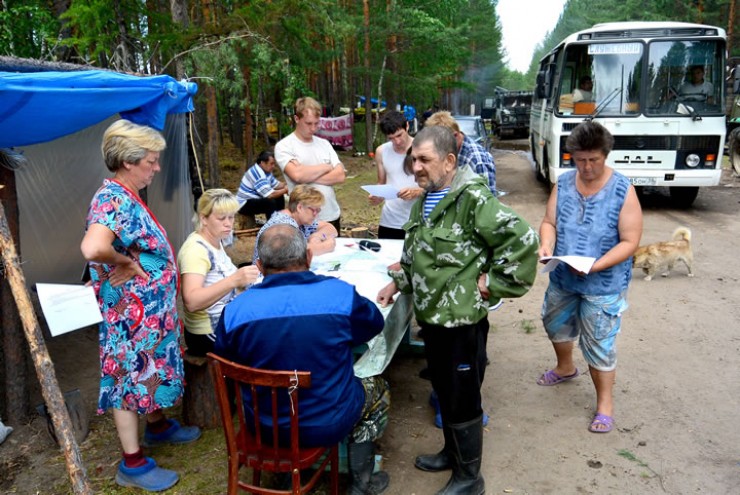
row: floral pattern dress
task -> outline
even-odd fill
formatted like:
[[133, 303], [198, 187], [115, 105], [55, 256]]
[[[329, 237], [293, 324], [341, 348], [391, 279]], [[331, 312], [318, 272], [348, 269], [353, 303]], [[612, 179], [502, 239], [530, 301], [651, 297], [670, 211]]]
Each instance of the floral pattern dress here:
[[184, 379], [182, 356], [180, 345], [180, 321], [177, 313], [176, 298], [179, 288], [178, 273], [172, 248], [163, 229], [147, 206], [133, 193], [115, 180], [106, 180], [93, 198], [87, 215], [87, 225], [100, 224], [110, 229], [116, 236], [113, 246], [116, 251], [137, 261], [148, 275], [148, 280], [137, 275], [119, 287], [111, 287], [108, 278], [113, 266], [101, 263], [90, 263], [90, 273], [104, 320], [99, 327], [101, 382], [98, 409], [100, 414], [111, 408], [147, 414], [177, 404], [183, 395]]

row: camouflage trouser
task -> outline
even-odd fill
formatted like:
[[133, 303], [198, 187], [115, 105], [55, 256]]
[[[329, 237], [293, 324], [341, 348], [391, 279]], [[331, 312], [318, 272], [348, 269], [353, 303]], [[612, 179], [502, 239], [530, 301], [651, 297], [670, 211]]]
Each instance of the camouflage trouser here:
[[390, 405], [390, 393], [388, 381], [379, 376], [375, 376], [362, 379], [362, 383], [365, 390], [365, 403], [363, 407], [361, 418], [356, 424], [350, 435], [351, 441], [358, 443], [373, 441], [381, 437], [384, 432], [388, 422], [389, 409]]

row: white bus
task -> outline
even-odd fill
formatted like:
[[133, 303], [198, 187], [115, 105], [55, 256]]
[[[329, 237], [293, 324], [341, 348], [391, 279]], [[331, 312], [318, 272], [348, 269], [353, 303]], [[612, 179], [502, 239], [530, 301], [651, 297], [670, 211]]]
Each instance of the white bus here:
[[583, 121], [592, 119], [602, 124], [614, 135], [616, 144], [606, 163], [628, 177], [635, 186], [668, 186], [674, 205], [689, 207], [698, 194], [698, 187], [719, 185], [725, 135], [724, 79], [726, 38], [724, 30], [713, 26], [673, 22], [621, 22], [600, 24], [569, 36], [541, 59], [531, 112], [530, 142], [538, 179], [555, 184], [558, 176], [575, 166], [564, 146], [570, 131]]

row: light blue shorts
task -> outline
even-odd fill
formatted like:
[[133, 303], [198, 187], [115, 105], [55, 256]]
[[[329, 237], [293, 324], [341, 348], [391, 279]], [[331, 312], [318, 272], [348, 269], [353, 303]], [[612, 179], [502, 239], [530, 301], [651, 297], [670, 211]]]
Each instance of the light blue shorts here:
[[590, 366], [599, 371], [613, 371], [617, 364], [615, 340], [621, 328], [621, 315], [628, 307], [626, 300], [626, 291], [618, 294], [594, 296], [577, 294], [556, 287], [551, 283], [546, 292], [542, 309], [542, 320], [549, 338], [553, 343], [572, 342], [578, 340], [585, 359]]

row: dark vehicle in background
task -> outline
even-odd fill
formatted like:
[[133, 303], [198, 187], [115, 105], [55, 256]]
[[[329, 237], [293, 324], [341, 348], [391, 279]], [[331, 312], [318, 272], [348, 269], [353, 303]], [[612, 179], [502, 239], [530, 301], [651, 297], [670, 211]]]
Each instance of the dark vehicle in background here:
[[480, 116], [453, 115], [461, 131], [475, 142], [479, 144], [488, 150], [490, 146], [490, 138], [483, 122]]
[[733, 57], [728, 59], [727, 65], [729, 68], [729, 73], [726, 79], [726, 97], [727, 119], [726, 130], [727, 134], [726, 139], [730, 161], [736, 175], [740, 175], [740, 57]]
[[506, 137], [514, 137], [527, 136], [529, 133], [529, 128], [533, 91], [497, 91], [494, 101], [491, 125], [492, 133], [501, 138]]

